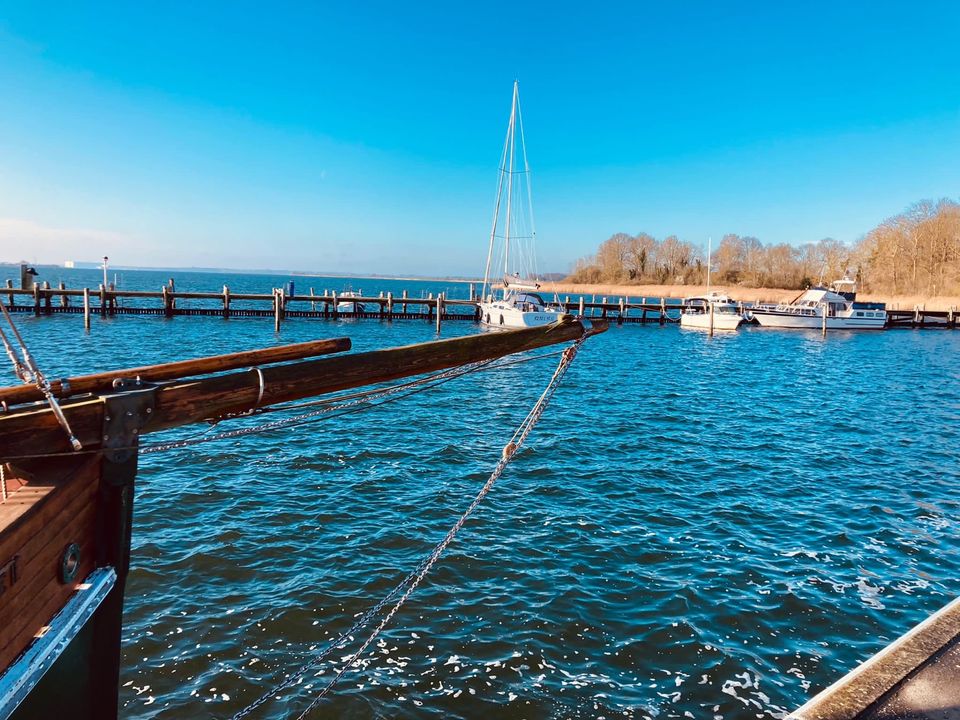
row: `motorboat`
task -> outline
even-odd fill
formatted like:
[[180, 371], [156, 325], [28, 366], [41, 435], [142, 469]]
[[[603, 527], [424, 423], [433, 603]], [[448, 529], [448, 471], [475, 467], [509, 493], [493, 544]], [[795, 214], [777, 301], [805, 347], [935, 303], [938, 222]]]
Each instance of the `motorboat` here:
[[744, 320], [739, 308], [728, 296], [714, 292], [706, 295], [689, 297], [683, 300], [684, 307], [680, 317], [680, 326], [684, 328], [710, 329], [731, 331], [736, 330]]
[[337, 312], [352, 312], [356, 313], [365, 312], [364, 304], [349, 298], [359, 298], [363, 296], [360, 292], [350, 291], [344, 291], [338, 295]]
[[826, 287], [814, 287], [807, 290], [790, 303], [757, 305], [750, 310], [751, 317], [764, 327], [807, 329], [863, 329], [884, 329], [887, 318], [885, 303], [856, 302], [857, 283], [847, 276]]

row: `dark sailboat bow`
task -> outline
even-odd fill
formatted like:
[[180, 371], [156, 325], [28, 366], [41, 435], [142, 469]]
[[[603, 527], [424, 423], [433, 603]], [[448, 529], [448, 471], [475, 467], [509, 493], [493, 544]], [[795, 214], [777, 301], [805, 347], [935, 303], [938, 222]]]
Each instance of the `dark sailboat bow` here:
[[74, 450], [54, 407], [40, 403], [46, 395], [31, 385], [0, 389], [0, 614], [0, 719], [61, 717], [106, 719], [116, 717], [124, 584], [129, 566], [134, 489], [141, 435], [208, 420], [218, 420], [288, 402], [455, 368], [560, 343], [570, 343], [607, 329], [605, 323], [592, 324], [566, 317], [552, 325], [463, 337], [383, 350], [323, 357], [315, 356], [350, 350], [350, 340], [343, 338], [116, 371], [51, 382], [49, 387], [82, 450]]

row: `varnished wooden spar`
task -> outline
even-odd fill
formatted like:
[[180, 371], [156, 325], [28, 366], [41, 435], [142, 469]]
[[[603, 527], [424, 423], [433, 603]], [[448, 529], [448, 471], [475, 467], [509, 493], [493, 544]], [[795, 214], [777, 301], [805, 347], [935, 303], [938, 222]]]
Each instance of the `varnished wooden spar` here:
[[[282, 362], [348, 351], [351, 347], [350, 338], [333, 338], [187, 360], [162, 364], [123, 369], [51, 381], [51, 388], [55, 396], [60, 397], [105, 391], [110, 389], [114, 380], [139, 378], [143, 381], [156, 382]], [[0, 403], [15, 404], [41, 400], [45, 397], [34, 385], [0, 388]]]
[[[578, 339], [585, 333], [594, 334], [607, 330], [607, 323], [584, 324], [567, 316], [563, 321], [550, 325], [516, 330], [493, 332], [396, 348], [312, 360], [265, 368], [256, 373], [248, 372], [230, 373], [214, 377], [166, 383], [156, 388], [151, 420], [140, 432], [152, 432], [198, 422], [228, 413], [247, 411], [254, 408], [417, 375]], [[21, 408], [0, 416], [0, 460], [30, 454], [70, 451], [67, 438], [49, 409]], [[62, 402], [62, 408], [75, 434], [87, 449], [98, 447], [103, 436], [104, 406], [101, 398]]]

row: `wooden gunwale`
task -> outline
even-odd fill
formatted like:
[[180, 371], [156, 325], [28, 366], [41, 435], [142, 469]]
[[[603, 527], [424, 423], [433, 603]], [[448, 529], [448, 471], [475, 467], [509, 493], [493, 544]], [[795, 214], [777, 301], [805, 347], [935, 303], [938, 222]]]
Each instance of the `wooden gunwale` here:
[[[565, 320], [548, 326], [487, 333], [400, 347], [305, 361], [263, 368], [257, 374], [248, 372], [229, 373], [209, 378], [175, 381], [157, 387], [152, 419], [141, 432], [154, 432], [249, 409], [427, 373], [580, 338], [587, 332], [594, 334], [607, 330], [606, 323], [595, 323], [588, 332], [582, 323], [567, 316]], [[70, 451], [67, 438], [48, 408], [26, 407], [0, 416], [0, 461], [32, 454]], [[63, 410], [77, 438], [89, 449], [100, 447], [104, 413], [102, 400], [96, 398], [62, 403]]]
[[[232, 370], [245, 367], [296, 360], [322, 355], [349, 351], [352, 346], [350, 339], [345, 337], [306, 342], [160, 364], [121, 369], [64, 379], [50, 380], [52, 393], [58, 397], [108, 390], [116, 378], [132, 379], [138, 377], [144, 381], [153, 382], [176, 379], [194, 375]], [[0, 388], [0, 402], [11, 404], [44, 400], [42, 392], [33, 385]]]

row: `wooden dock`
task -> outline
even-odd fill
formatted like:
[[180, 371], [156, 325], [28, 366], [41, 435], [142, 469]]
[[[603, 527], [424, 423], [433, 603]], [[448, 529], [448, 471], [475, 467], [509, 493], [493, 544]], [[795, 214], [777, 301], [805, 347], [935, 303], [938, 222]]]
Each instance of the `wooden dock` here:
[[[96, 288], [68, 289], [61, 284], [55, 288], [46, 283], [27, 289], [14, 288], [8, 279], [6, 288], [0, 288], [0, 299], [10, 312], [31, 313], [39, 317], [57, 314], [84, 314], [88, 327], [91, 316], [143, 315], [164, 317], [199, 316], [230, 318], [273, 318], [276, 329], [287, 318], [333, 319], [420, 320], [440, 326], [445, 321], [480, 321], [475, 299], [452, 299], [442, 293], [416, 298], [404, 291], [397, 297], [391, 291], [374, 296], [345, 296], [329, 291], [318, 294], [287, 294], [283, 288], [272, 289], [270, 293], [236, 294], [226, 286], [219, 292], [177, 292], [172, 281], [157, 291], [122, 290], [101, 285]], [[618, 325], [639, 323], [664, 325], [679, 322], [683, 303], [672, 298], [584, 297], [573, 299], [568, 295], [559, 303], [567, 312], [577, 317], [601, 319]], [[927, 310], [919, 306], [913, 309], [887, 309], [887, 328], [957, 329], [960, 312], [956, 307], [946, 310]], [[346, 302], [352, 309], [339, 309]]]
[[[230, 318], [257, 317], [274, 318], [276, 325], [289, 318], [342, 319], [417, 320], [439, 324], [445, 321], [480, 321], [476, 300], [447, 298], [443, 293], [416, 298], [404, 291], [398, 297], [389, 292], [373, 296], [344, 296], [331, 292], [289, 295], [281, 288], [268, 293], [240, 294], [232, 292], [226, 285], [220, 292], [190, 292], [176, 291], [172, 282], [157, 291], [121, 290], [101, 285], [96, 288], [70, 289], [63, 286], [51, 287], [46, 283], [27, 289], [14, 288], [7, 280], [7, 288], [0, 288], [0, 297], [10, 312], [31, 313], [39, 317], [60, 314], [82, 314], [86, 316], [114, 317], [120, 315], [144, 315], [171, 318], [181, 316], [200, 316]], [[664, 297], [636, 302], [626, 297], [610, 302], [608, 298], [571, 300], [569, 296], [560, 304], [572, 315], [605, 320], [616, 323], [677, 323], [683, 305]], [[354, 308], [349, 310], [338, 309], [345, 302]]]
[[960, 598], [950, 603], [817, 695], [789, 716], [789, 720], [960, 720]]

